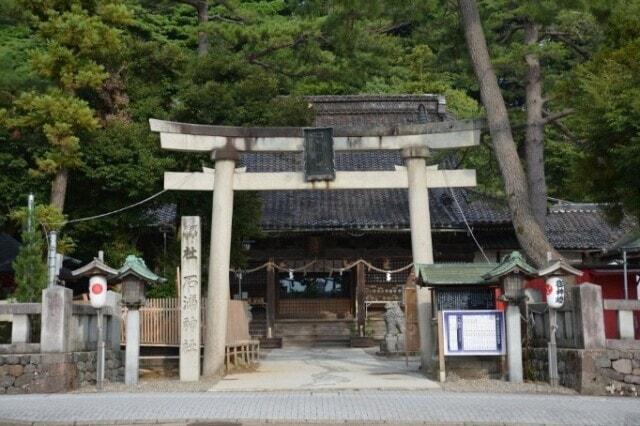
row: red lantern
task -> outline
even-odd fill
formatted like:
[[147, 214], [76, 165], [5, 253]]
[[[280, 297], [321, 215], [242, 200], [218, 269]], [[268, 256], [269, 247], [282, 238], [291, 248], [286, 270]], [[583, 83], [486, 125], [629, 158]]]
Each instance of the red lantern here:
[[104, 306], [106, 302], [107, 284], [106, 278], [103, 276], [97, 275], [91, 277], [89, 283], [89, 293], [91, 305], [95, 308], [100, 308]]

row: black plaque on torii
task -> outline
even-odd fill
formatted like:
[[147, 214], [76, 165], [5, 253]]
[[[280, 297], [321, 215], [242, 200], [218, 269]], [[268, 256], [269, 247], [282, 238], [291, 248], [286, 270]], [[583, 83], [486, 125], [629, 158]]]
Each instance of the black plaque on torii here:
[[304, 159], [305, 181], [323, 181], [335, 179], [335, 171], [333, 141], [333, 128], [304, 128]]

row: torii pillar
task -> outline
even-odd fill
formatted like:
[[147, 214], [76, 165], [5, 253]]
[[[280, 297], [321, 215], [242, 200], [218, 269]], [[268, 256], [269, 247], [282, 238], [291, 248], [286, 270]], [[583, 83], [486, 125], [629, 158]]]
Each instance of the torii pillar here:
[[221, 372], [224, 366], [228, 310], [230, 294], [229, 277], [233, 206], [233, 182], [235, 167], [235, 163], [238, 158], [238, 152], [234, 149], [213, 150], [212, 157], [215, 162], [213, 199], [211, 226], [209, 267], [208, 272], [206, 318], [203, 376], [212, 376]]
[[[429, 148], [423, 145], [407, 147], [402, 150], [402, 156], [406, 163], [408, 178], [409, 204], [411, 233], [412, 253], [414, 265], [421, 264], [433, 264], [433, 251], [431, 233], [431, 226], [428, 196], [428, 188], [426, 160], [429, 156]], [[426, 287], [417, 287], [417, 296], [418, 329], [420, 338], [420, 348], [422, 372], [425, 373], [432, 368], [433, 336], [431, 323], [432, 309], [431, 290]]]

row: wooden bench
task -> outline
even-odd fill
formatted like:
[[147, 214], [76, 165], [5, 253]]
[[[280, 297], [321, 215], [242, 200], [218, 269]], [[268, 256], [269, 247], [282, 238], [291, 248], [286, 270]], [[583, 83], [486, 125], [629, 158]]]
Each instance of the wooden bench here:
[[232, 368], [243, 367], [251, 367], [257, 365], [260, 359], [260, 340], [240, 340], [232, 343], [228, 343], [225, 347], [225, 364], [227, 372]]

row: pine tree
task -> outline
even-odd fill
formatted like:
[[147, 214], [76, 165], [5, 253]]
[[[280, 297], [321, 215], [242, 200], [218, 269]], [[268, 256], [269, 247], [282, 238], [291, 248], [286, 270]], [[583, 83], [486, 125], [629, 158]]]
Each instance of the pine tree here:
[[14, 108], [11, 112], [0, 111], [0, 122], [11, 128], [32, 130], [44, 137], [48, 145], [46, 151], [36, 158], [37, 168], [34, 173], [53, 176], [51, 187], [51, 204], [62, 212], [64, 207], [70, 170], [75, 169], [82, 165], [81, 154], [82, 143], [101, 125], [89, 101], [100, 97], [123, 48], [122, 32], [119, 28], [131, 22], [131, 14], [127, 7], [117, 0], [83, 2], [75, 1], [34, 2], [24, 1], [18, 2], [28, 16], [35, 36], [39, 42], [39, 48], [33, 50], [30, 60], [30, 67], [33, 72], [48, 81], [49, 85], [43, 90], [22, 92], [14, 102]]
[[22, 242], [19, 252], [13, 263], [13, 268], [15, 272], [16, 288], [12, 296], [19, 302], [36, 302], [40, 300], [42, 290], [46, 287], [47, 281], [47, 270], [46, 265], [43, 260], [43, 246], [41, 236], [34, 224], [34, 215], [32, 209], [24, 222], [23, 232], [21, 236]]

